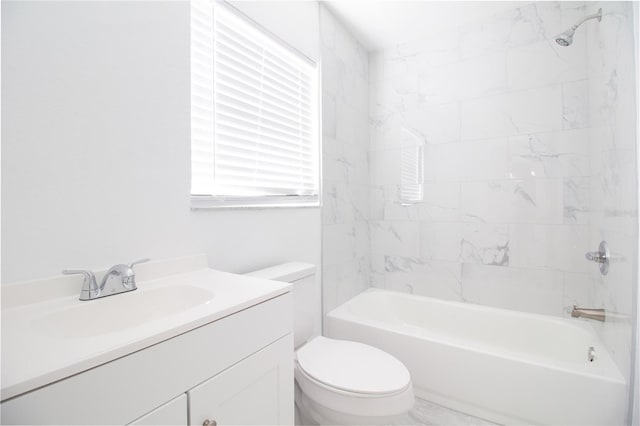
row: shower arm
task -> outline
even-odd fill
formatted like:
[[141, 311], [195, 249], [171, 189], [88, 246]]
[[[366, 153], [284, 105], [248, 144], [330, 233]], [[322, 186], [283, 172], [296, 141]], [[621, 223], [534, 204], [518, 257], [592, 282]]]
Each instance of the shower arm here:
[[599, 23], [600, 22], [602, 18], [602, 9], [600, 8], [597, 13], [590, 15], [587, 16], [583, 18], [571, 27], [571, 30], [575, 30], [581, 25], [585, 22], [592, 19], [597, 19]]

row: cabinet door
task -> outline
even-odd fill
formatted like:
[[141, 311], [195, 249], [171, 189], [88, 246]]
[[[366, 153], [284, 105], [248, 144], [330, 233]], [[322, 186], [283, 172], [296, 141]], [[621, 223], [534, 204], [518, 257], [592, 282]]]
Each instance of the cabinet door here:
[[186, 394], [183, 394], [150, 412], [129, 424], [132, 425], [139, 426], [148, 425], [187, 425], [187, 415], [188, 411], [187, 404], [187, 398]]
[[198, 386], [187, 392], [189, 400], [189, 425], [203, 425], [208, 419], [210, 423], [214, 421], [219, 425], [260, 425], [293, 424], [294, 410], [293, 345], [292, 333], [284, 337], [243, 360]]

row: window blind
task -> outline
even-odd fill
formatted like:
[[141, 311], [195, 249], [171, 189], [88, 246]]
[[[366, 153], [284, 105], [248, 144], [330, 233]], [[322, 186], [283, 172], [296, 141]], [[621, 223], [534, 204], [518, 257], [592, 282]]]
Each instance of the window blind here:
[[424, 160], [424, 140], [421, 135], [408, 128], [402, 127], [402, 133], [400, 160], [400, 181], [401, 181], [399, 194], [400, 203], [405, 204], [411, 204], [423, 201]]
[[319, 188], [319, 159], [317, 93], [317, 70], [315, 64], [293, 51], [247, 19], [223, 4], [193, 1], [192, 6], [191, 54], [192, 76], [192, 199], [220, 205], [317, 203]]

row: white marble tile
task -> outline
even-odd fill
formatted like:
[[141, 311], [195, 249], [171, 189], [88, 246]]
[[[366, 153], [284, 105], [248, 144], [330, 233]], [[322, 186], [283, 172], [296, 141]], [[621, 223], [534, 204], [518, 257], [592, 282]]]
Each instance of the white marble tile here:
[[571, 318], [571, 313], [573, 306], [586, 307], [586, 308], [593, 307], [594, 301], [591, 292], [590, 277], [588, 273], [571, 273], [565, 272], [563, 280], [563, 316], [567, 318]]
[[330, 265], [337, 265], [349, 261], [355, 257], [355, 230], [353, 224], [337, 224], [335, 225], [324, 225], [322, 231], [322, 246], [323, 264]]
[[592, 190], [592, 195], [594, 190], [600, 191], [600, 197], [595, 199], [600, 200], [605, 209], [611, 212], [617, 212], [622, 214], [636, 210], [635, 155], [634, 150], [622, 149], [601, 151], [592, 162], [592, 175], [596, 178]]
[[517, 135], [509, 138], [510, 176], [514, 178], [547, 177], [576, 177], [589, 176], [590, 172], [589, 143], [589, 133], [587, 129], [572, 130], [533, 134]]
[[559, 2], [550, 1], [548, 2], [540, 2], [526, 3], [517, 9], [508, 12], [504, 14], [503, 19], [509, 20], [511, 24], [506, 42], [509, 47], [521, 46], [551, 38], [561, 31], [560, 20], [560, 11]]
[[370, 175], [371, 179], [370, 183], [373, 185], [400, 185], [400, 173], [401, 157], [399, 148], [394, 149], [388, 149], [372, 151], [369, 152]]
[[454, 91], [457, 95], [458, 99], [468, 99], [487, 96], [507, 91], [507, 81], [506, 50], [499, 50], [479, 57], [469, 58], [458, 63], [457, 81], [450, 80], [450, 85], [455, 87]]
[[[367, 222], [363, 220], [359, 220], [354, 223], [354, 230], [355, 246], [356, 258], [366, 258], [367, 262], [369, 262], [370, 255], [371, 239], [369, 226]], [[368, 273], [370, 269], [370, 265], [366, 264], [366, 269], [364, 273]]]
[[442, 222], [461, 221], [461, 184], [457, 182], [426, 182], [424, 186], [424, 201], [418, 205], [419, 211], [420, 219], [424, 221]]
[[524, 133], [533, 133], [558, 130], [562, 129], [562, 95], [560, 86], [556, 85], [530, 90], [526, 90], [488, 97], [465, 101], [461, 102], [461, 139], [480, 139], [514, 135]]
[[510, 226], [511, 247], [510, 254], [510, 266], [517, 267], [543, 268], [569, 272], [587, 272], [590, 265], [583, 255], [589, 250], [589, 238], [588, 225], [533, 225], [523, 224]]
[[407, 204], [401, 202], [400, 193], [400, 186], [396, 185], [387, 185], [383, 187], [383, 199], [382, 201], [384, 209], [383, 214], [383, 218], [388, 221], [391, 220], [419, 220], [420, 216], [420, 204]]
[[336, 104], [336, 138], [339, 142], [347, 144], [352, 144], [356, 142], [356, 129], [354, 125], [357, 114], [356, 110], [352, 106], [339, 101]]
[[450, 143], [448, 144], [427, 144], [424, 148], [424, 176], [426, 181], [445, 181], [460, 180], [462, 172], [462, 166], [464, 147], [459, 143]]
[[550, 40], [545, 40], [526, 46], [509, 49], [507, 53], [508, 87], [513, 90], [527, 89], [586, 79], [588, 69], [586, 65], [586, 43], [584, 39], [576, 39], [569, 50]]
[[369, 217], [371, 221], [379, 221], [384, 219], [385, 201], [384, 186], [370, 186], [370, 194], [369, 198], [370, 202], [369, 209]]
[[509, 266], [509, 226], [478, 223], [466, 223], [462, 225], [462, 239], [460, 245], [460, 260], [464, 263], [472, 263], [499, 266]]
[[336, 97], [338, 91], [339, 73], [339, 60], [333, 55], [328, 53], [328, 49], [322, 49], [322, 87], [323, 93], [327, 93], [334, 97]]
[[325, 181], [323, 183], [322, 193], [323, 191], [323, 202], [321, 216], [322, 214], [322, 225], [332, 225], [337, 223], [337, 193], [336, 182]]
[[358, 76], [355, 81], [355, 94], [352, 100], [352, 104], [359, 113], [363, 113], [362, 116], [368, 119], [369, 107], [369, 82], [366, 76]]
[[554, 224], [563, 222], [563, 185], [562, 181], [555, 179], [527, 179], [529, 180], [512, 181], [511, 218], [510, 223], [531, 223]]
[[347, 182], [352, 185], [367, 185], [370, 181], [370, 170], [366, 148], [360, 143], [356, 144], [346, 145], [343, 148], [344, 156], [347, 173]]
[[413, 91], [422, 95], [427, 103], [434, 104], [438, 104], [452, 102], [458, 100], [460, 95], [459, 83], [461, 79], [462, 68], [459, 63], [449, 63], [437, 66], [429, 66], [419, 70], [417, 74], [418, 80], [418, 84]]
[[420, 79], [419, 75], [418, 64], [414, 57], [408, 57], [386, 56], [385, 65], [385, 82], [389, 84], [399, 94], [414, 94], [420, 92]]
[[403, 125], [403, 120], [402, 113], [398, 112], [388, 112], [370, 116], [369, 124], [370, 140], [369, 150], [393, 149], [398, 148], [401, 140], [402, 140], [402, 134], [401, 130]]
[[336, 141], [333, 147], [334, 151], [333, 152], [328, 149], [324, 150], [323, 155], [323, 161], [322, 165], [323, 171], [323, 179], [339, 182], [348, 182], [351, 165], [350, 160], [344, 155], [344, 145]]
[[377, 274], [383, 274], [386, 272], [385, 265], [385, 255], [383, 254], [372, 253], [370, 257], [371, 272]]
[[349, 184], [345, 182], [339, 182], [334, 186], [335, 190], [336, 208], [336, 224], [353, 224], [356, 218], [355, 212], [356, 210], [351, 194], [351, 188]]
[[417, 257], [407, 257], [385, 256], [385, 285], [387, 289], [449, 300], [462, 300], [460, 287], [461, 267], [460, 263], [424, 259]]
[[464, 59], [485, 55], [505, 48], [508, 34], [514, 21], [502, 14], [493, 17], [493, 19], [473, 22], [460, 28], [460, 45], [460, 57]]
[[327, 313], [338, 306], [337, 298], [338, 272], [338, 265], [329, 265], [323, 262], [322, 267], [322, 282], [323, 314]]
[[558, 316], [562, 315], [562, 307], [563, 297], [562, 286], [563, 274], [558, 271], [547, 270], [508, 268], [471, 264], [463, 264], [462, 277], [463, 299], [468, 302], [509, 309], [526, 312], [531, 312]]
[[421, 258], [432, 260], [442, 260], [454, 262], [460, 261], [461, 253], [461, 247], [464, 248], [462, 224], [458, 222], [447, 222], [443, 223], [431, 222], [422, 222], [420, 230]]
[[385, 81], [381, 82], [373, 82], [369, 81], [369, 114], [373, 119], [377, 120], [386, 115], [399, 112], [403, 110], [403, 101], [402, 96], [397, 93], [393, 88], [392, 85]]
[[457, 62], [460, 58], [460, 32], [456, 29], [452, 29], [441, 32], [438, 37], [428, 37], [401, 43], [389, 52], [390, 56], [405, 57], [415, 57], [422, 67], [431, 67], [449, 63]]
[[509, 180], [478, 182], [468, 182], [462, 183], [461, 209], [464, 221], [473, 222], [498, 223], [525, 223], [558, 224], [563, 223], [563, 181], [556, 179], [531, 179], [527, 180]]
[[471, 140], [458, 143], [458, 152], [461, 160], [459, 174], [460, 179], [465, 180], [477, 180], [509, 178], [509, 145], [507, 137], [494, 139]]
[[385, 74], [384, 72], [385, 56], [388, 54], [384, 51], [373, 51], [368, 53], [368, 71], [369, 69], [368, 78], [369, 83], [374, 83], [383, 82]]
[[561, 28], [569, 28], [585, 16], [590, 14], [591, 7], [587, 9], [586, 5], [591, 2], [581, 1], [559, 1], [560, 9], [560, 14]]
[[[436, 144], [456, 141], [460, 139], [460, 106], [458, 102], [439, 105], [427, 106], [423, 108], [406, 111], [402, 113], [401, 120], [398, 124], [400, 128], [404, 127], [412, 130], [420, 134], [428, 144]], [[391, 134], [398, 134], [392, 131]], [[394, 142], [398, 144], [399, 140]]]
[[336, 279], [337, 279], [336, 298], [337, 305], [339, 306], [363, 291], [368, 287], [369, 279], [369, 264], [366, 257], [359, 257], [338, 265]]
[[325, 93], [325, 94], [322, 98], [322, 130], [324, 137], [334, 138], [335, 140], [336, 134], [336, 112], [335, 97], [329, 93]]
[[426, 181], [439, 180], [480, 180], [504, 178], [508, 178], [509, 172], [508, 139], [504, 138], [495, 139], [475, 140], [445, 144], [429, 145], [425, 146], [425, 177]]
[[372, 253], [380, 253], [395, 256], [418, 257], [420, 248], [419, 233], [420, 223], [415, 221], [378, 221], [370, 223], [370, 230], [372, 249]]
[[370, 220], [370, 205], [371, 203], [370, 198], [371, 194], [369, 185], [363, 184], [353, 184], [348, 187], [353, 212], [354, 218], [357, 222], [365, 222]]
[[588, 224], [589, 220], [590, 202], [590, 178], [566, 178], [564, 181], [564, 224]]
[[582, 80], [562, 84], [563, 108], [563, 125], [565, 129], [570, 129], [583, 128], [587, 127], [589, 123], [588, 118], [588, 84], [587, 80]]

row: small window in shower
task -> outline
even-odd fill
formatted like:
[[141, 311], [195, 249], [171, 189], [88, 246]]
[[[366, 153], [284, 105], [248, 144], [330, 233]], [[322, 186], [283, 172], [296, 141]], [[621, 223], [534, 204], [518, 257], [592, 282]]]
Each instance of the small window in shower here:
[[423, 137], [418, 133], [403, 126], [401, 133], [401, 154], [400, 158], [401, 164], [400, 189], [400, 203], [404, 205], [419, 203], [423, 201], [424, 160], [424, 148], [425, 142]]

